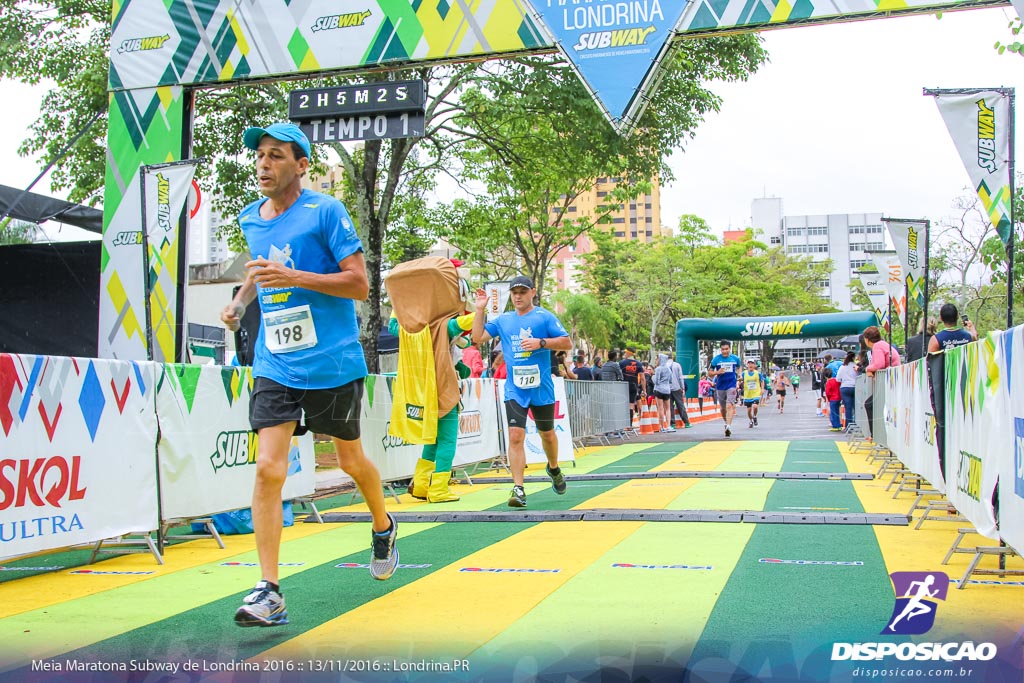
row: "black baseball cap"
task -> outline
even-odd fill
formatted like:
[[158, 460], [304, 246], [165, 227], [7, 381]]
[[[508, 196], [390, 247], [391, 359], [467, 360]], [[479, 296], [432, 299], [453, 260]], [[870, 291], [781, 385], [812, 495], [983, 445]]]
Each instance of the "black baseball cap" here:
[[519, 275], [512, 280], [510, 284], [510, 289], [514, 289], [518, 287], [523, 287], [529, 289], [534, 289], [534, 285], [532, 280], [528, 277], [523, 275]]

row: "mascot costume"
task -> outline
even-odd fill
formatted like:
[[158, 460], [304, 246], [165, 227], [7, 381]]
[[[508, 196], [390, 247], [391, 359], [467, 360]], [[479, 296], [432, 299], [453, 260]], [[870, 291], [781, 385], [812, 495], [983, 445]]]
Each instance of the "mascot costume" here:
[[448, 489], [457, 442], [461, 393], [459, 376], [468, 377], [468, 367], [463, 375], [456, 369], [461, 363], [461, 349], [470, 344], [468, 336], [472, 329], [474, 313], [466, 314], [470, 289], [456, 269], [462, 263], [437, 257], [426, 257], [397, 265], [388, 275], [384, 283], [393, 308], [388, 330], [399, 337], [399, 355], [397, 375], [393, 384], [393, 405], [388, 433], [411, 444], [423, 444], [424, 448], [416, 466], [409, 493], [430, 503], [452, 502], [460, 499]]

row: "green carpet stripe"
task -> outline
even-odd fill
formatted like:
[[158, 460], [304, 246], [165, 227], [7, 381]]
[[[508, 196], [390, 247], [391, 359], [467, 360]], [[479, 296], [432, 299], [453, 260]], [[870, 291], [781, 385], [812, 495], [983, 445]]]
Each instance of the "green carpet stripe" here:
[[[810, 651], [833, 642], [872, 639], [884, 626], [892, 607], [892, 592], [887, 570], [871, 526], [767, 525], [757, 525], [695, 648], [692, 662], [723, 656], [736, 664], [738, 676], [761, 676], [767, 669], [775, 676], [793, 675]], [[774, 510], [789, 506], [847, 506], [860, 508], [850, 482], [778, 482], [767, 496], [766, 509]], [[795, 443], [787, 454], [785, 469], [796, 459], [827, 459], [836, 448], [832, 442], [816, 442], [817, 448]], [[760, 563], [760, 559], [861, 562], [859, 566]], [[734, 643], [743, 644], [745, 651], [731, 651]]]
[[[485, 679], [502, 680], [524, 656], [523, 643], [530, 643], [529, 655], [540, 671], [570, 657], [573, 661], [598, 661], [598, 656], [621, 658], [632, 651], [634, 643], [675, 647], [679, 643], [693, 643], [699, 635], [738, 558], [754, 530], [753, 525], [689, 524], [661, 524], [647, 523], [625, 539], [474, 654], [473, 662], [488, 662], [490, 666], [479, 674]], [[612, 567], [616, 564], [712, 566], [711, 570], [668, 568]], [[539, 634], [571, 634], [572, 647], [566, 648], [559, 637], [544, 637]], [[671, 663], [681, 672], [685, 656]], [[645, 604], [645, 610], [635, 609], [636, 604]]]
[[[350, 610], [415, 581], [459, 559], [529, 528], [532, 524], [502, 523], [483, 523], [436, 526], [413, 535], [405, 535], [399, 540], [402, 563], [431, 563], [429, 568], [400, 570], [387, 582], [373, 581], [366, 569], [339, 569], [336, 564], [348, 562], [365, 563], [368, 558], [365, 550], [340, 557], [298, 573], [283, 583], [292, 625], [287, 627], [267, 629], [238, 629], [231, 618], [248, 589], [66, 654], [66, 659], [120, 661], [128, 653], [142, 653], [152, 661], [165, 661], [186, 659], [220, 661], [249, 658], [294, 637], [302, 631], [316, 627]], [[150, 598], [173, 603], [181, 596], [171, 592], [162, 592]], [[90, 620], [95, 621], [95, 613], [90, 613]]]

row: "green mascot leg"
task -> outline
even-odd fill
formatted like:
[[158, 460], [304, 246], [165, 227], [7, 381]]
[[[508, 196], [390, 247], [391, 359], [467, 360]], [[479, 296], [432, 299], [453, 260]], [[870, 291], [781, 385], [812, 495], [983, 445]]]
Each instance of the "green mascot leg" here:
[[436, 445], [433, 453], [434, 467], [431, 473], [427, 493], [427, 499], [429, 503], [452, 502], [460, 499], [449, 491], [449, 480], [455, 453], [458, 434], [458, 408], [456, 407], [443, 416], [439, 417]]

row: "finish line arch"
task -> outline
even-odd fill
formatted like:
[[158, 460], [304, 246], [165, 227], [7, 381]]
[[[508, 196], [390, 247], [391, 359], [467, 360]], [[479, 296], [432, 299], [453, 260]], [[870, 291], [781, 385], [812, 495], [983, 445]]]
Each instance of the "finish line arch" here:
[[[687, 380], [699, 378], [700, 368], [698, 340], [725, 339], [736, 341], [771, 339], [816, 338], [859, 334], [867, 327], [879, 324], [875, 312], [859, 311], [855, 312], [785, 316], [718, 318], [693, 318], [678, 321], [676, 327], [676, 357]], [[687, 381], [686, 398], [696, 398], [698, 391], [697, 381]]]

